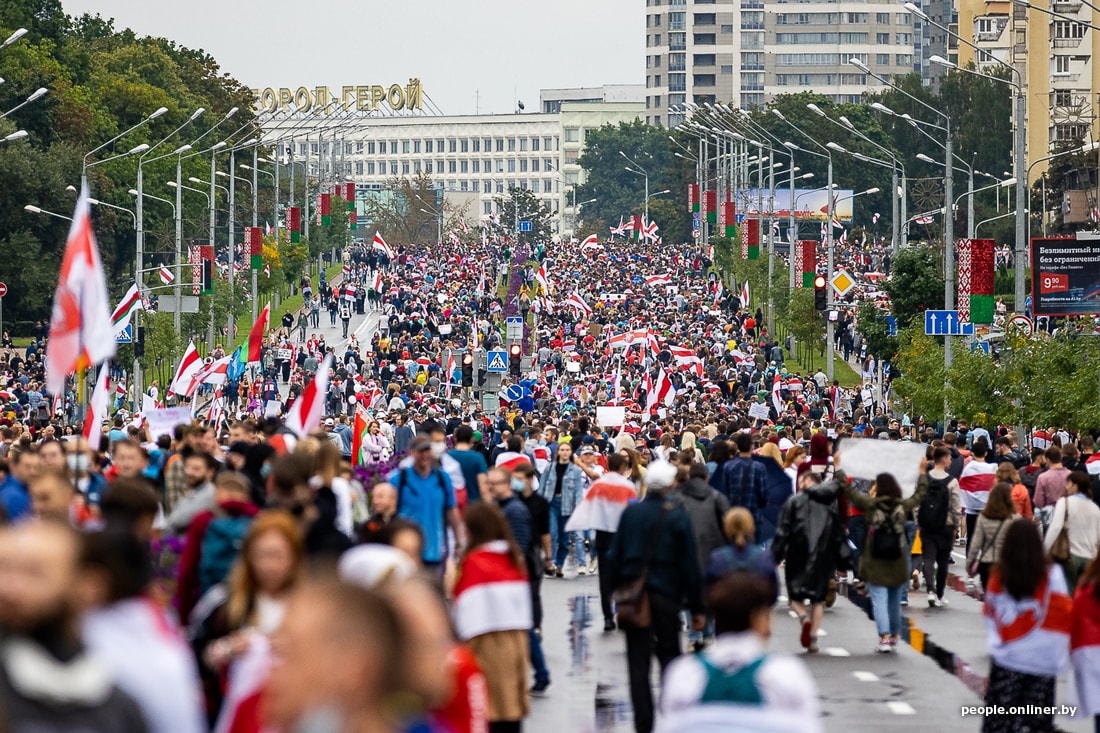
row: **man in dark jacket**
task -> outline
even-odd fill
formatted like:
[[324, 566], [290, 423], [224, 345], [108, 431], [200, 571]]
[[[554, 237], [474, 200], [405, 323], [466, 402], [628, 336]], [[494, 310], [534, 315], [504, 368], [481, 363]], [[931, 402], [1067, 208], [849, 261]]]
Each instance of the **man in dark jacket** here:
[[705, 624], [701, 574], [691, 522], [685, 510], [666, 498], [676, 476], [676, 468], [664, 461], [650, 464], [646, 477], [648, 492], [644, 500], [625, 509], [601, 573], [610, 573], [611, 585], [617, 588], [646, 574], [645, 588], [648, 594], [652, 621], [650, 627], [625, 629], [628, 667], [636, 733], [651, 733], [654, 719], [650, 672], [651, 657], [656, 653], [662, 672], [679, 653], [680, 609], [686, 606], [692, 614], [692, 628], [700, 631]]
[[785, 560], [785, 583], [791, 609], [798, 615], [801, 626], [800, 644], [810, 653], [817, 653], [817, 633], [823, 619], [826, 597], [837, 570], [847, 570], [850, 563], [850, 552], [838, 512], [836, 500], [841, 488], [836, 480], [820, 483], [820, 477], [807, 467], [798, 474], [798, 493], [784, 504], [771, 550], [777, 565]]

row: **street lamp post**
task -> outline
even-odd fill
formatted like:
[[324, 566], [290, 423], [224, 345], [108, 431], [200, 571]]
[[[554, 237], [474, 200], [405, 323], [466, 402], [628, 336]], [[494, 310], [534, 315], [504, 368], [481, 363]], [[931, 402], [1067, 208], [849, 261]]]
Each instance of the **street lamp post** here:
[[644, 211], [644, 223], [648, 225], [649, 217], [649, 174], [643, 167], [627, 156], [621, 149], [619, 153], [622, 157], [635, 166], [635, 168], [625, 167], [625, 170], [644, 177], [645, 204]]
[[[87, 168], [121, 157], [117, 155], [95, 163], [89, 163], [89, 158], [96, 153], [112, 144], [128, 134], [147, 124], [167, 112], [167, 108], [162, 106], [133, 126], [85, 154], [82, 162], [81, 187], [91, 191], [88, 187]], [[129, 155], [148, 150], [150, 146], [146, 145], [139, 145], [123, 155]]]

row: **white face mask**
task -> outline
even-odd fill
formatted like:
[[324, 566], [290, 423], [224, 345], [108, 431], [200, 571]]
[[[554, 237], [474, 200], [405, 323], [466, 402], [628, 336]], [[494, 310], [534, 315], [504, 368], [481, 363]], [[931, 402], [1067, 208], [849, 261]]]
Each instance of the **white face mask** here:
[[431, 447], [432, 456], [438, 459], [442, 456], [446, 449], [446, 442], [432, 442]]

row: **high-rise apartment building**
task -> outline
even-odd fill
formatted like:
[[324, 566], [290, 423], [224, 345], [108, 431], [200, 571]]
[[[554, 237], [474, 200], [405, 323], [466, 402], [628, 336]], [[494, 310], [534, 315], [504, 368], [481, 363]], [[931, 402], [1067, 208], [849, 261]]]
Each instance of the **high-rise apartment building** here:
[[[922, 60], [933, 54], [946, 55], [945, 37], [927, 33], [918, 39], [913, 16], [893, 1], [854, 0], [797, 2], [784, 0], [646, 0], [646, 121], [671, 126], [681, 123], [683, 116], [668, 111], [687, 102], [725, 102], [744, 108], [760, 107], [777, 95], [809, 91], [826, 95], [839, 102], [858, 101], [864, 92], [879, 84], [848, 62], [854, 56], [885, 77], [922, 71]], [[924, 0], [931, 16], [950, 18], [951, 0]]]
[[[1021, 71], [1026, 99], [1027, 160], [1036, 160], [1046, 155], [1060, 143], [1095, 140], [1100, 134], [1097, 117], [1097, 94], [1100, 90], [1100, 66], [1094, 60], [1100, 52], [1100, 36], [1082, 23], [1092, 23], [1092, 11], [1079, 0], [1051, 0], [1049, 7], [1059, 18], [1005, 0], [961, 0], [958, 15], [959, 34], [981, 48], [980, 54], [960, 43], [958, 57], [963, 66], [974, 60], [980, 68], [992, 70], [1007, 63]], [[1045, 164], [1038, 164], [1031, 174], [1032, 181], [1045, 170]]]

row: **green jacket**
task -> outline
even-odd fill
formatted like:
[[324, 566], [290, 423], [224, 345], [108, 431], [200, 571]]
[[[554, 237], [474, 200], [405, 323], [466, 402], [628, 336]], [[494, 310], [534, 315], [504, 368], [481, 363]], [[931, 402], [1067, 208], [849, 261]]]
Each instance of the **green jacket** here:
[[905, 530], [905, 523], [914, 509], [921, 503], [928, 487], [927, 474], [921, 473], [915, 492], [912, 496], [901, 500], [891, 497], [873, 497], [855, 489], [845, 476], [842, 485], [850, 503], [865, 513], [868, 530], [873, 527], [890, 527], [901, 536], [902, 555], [897, 560], [883, 560], [871, 557], [868, 532], [860, 556], [859, 576], [869, 584], [887, 587], [896, 587], [907, 582], [909, 577], [908, 560], [910, 549]]

